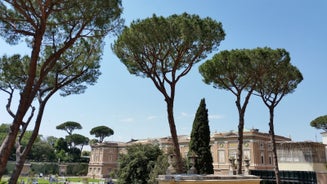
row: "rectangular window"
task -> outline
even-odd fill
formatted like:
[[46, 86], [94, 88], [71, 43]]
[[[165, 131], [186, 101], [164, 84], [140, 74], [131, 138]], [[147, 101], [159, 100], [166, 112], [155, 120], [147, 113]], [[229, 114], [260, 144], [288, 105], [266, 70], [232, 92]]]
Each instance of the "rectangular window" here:
[[225, 163], [225, 151], [223, 150], [219, 150], [218, 153], [218, 162], [221, 163]]
[[261, 164], [264, 164], [264, 154], [265, 153], [261, 152]]
[[260, 150], [264, 150], [264, 142], [260, 142]]
[[251, 157], [250, 150], [244, 150], [243, 153], [243, 158], [251, 159]]
[[236, 160], [237, 156], [237, 150], [233, 149], [229, 149], [229, 155], [228, 153], [230, 159], [231, 158], [235, 158]]

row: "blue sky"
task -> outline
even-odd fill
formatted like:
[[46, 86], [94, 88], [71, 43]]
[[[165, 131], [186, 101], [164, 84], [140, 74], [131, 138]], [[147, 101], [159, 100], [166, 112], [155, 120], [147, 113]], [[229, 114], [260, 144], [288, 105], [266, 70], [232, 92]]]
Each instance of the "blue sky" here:
[[[309, 125], [310, 121], [319, 116], [327, 114], [326, 104], [327, 64], [326, 60], [327, 56], [327, 1], [323, 0], [310, 1], [306, 0], [277, 0], [273, 1], [263, 0], [208, 0], [204, 1], [196, 0], [123, 0], [124, 13], [122, 15], [128, 26], [132, 20], [150, 17], [154, 14], [164, 16], [186, 12], [192, 14], [197, 14], [203, 17], [210, 17], [221, 22], [226, 33], [225, 40], [221, 42], [220, 50], [263, 47], [284, 48], [290, 52], [292, 64], [299, 68], [304, 78], [294, 93], [287, 95], [275, 109], [275, 132], [280, 135], [290, 137], [296, 141], [316, 140], [321, 141], [320, 131], [313, 128]], [[113, 53], [110, 48], [113, 38], [107, 38], [102, 63], [102, 75], [95, 86], [90, 86], [84, 94], [65, 97], [55, 96], [48, 103], [40, 131], [42, 135], [61, 137], [66, 135], [64, 131], [54, 129], [57, 125], [66, 121], [76, 121], [82, 125], [84, 129], [75, 131], [91, 138], [88, 131], [95, 126], [104, 125], [111, 127], [116, 133], [105, 140], [116, 141], [127, 141], [133, 138], [135, 139], [170, 136], [166, 112], [166, 105], [162, 96], [149, 79], [137, 77], [129, 74], [125, 67]], [[235, 98], [230, 92], [216, 89], [203, 83], [197, 67], [205, 60], [195, 66], [177, 85], [175, 107], [175, 119], [178, 134], [188, 135], [191, 131], [194, 115], [202, 98], [205, 98], [209, 114], [211, 132], [224, 132], [237, 129], [238, 119], [238, 113], [234, 102]], [[263, 132], [268, 132], [268, 125], [269, 115], [267, 109], [258, 97], [253, 96], [247, 109], [245, 117], [245, 125], [246, 129], [257, 128]], [[7, 45], [1, 40], [0, 54], [28, 53], [24, 45], [12, 47]], [[6, 96], [0, 93], [0, 122], [11, 122], [5, 111]]]

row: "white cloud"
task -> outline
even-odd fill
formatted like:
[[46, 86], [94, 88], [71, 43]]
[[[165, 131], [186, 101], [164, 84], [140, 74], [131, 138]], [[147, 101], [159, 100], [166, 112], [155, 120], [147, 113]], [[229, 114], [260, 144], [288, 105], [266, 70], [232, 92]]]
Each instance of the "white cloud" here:
[[[194, 118], [195, 116], [195, 114], [189, 114], [185, 112], [182, 112], [179, 117], [180, 118]], [[208, 118], [212, 120], [217, 119], [223, 119], [224, 118], [223, 115], [215, 114], [211, 115], [209, 115]]]
[[182, 112], [181, 115], [182, 117], [186, 117], [190, 115], [189, 114], [185, 112]]
[[147, 120], [151, 120], [159, 118], [156, 116], [149, 116], [148, 115]]
[[119, 121], [129, 123], [130, 122], [134, 122], [134, 118], [129, 117], [127, 118], [122, 119]]
[[208, 118], [211, 119], [223, 119], [223, 116], [218, 114], [214, 115], [209, 115]]

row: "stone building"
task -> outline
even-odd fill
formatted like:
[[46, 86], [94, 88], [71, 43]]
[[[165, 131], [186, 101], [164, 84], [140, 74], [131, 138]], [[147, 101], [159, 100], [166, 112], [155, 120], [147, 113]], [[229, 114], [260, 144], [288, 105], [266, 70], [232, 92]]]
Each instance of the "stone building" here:
[[[278, 161], [280, 166], [280, 170], [294, 170], [317, 171], [326, 171], [325, 167], [322, 167], [326, 164], [325, 149], [325, 145], [321, 143], [311, 142], [292, 142], [290, 138], [276, 135]], [[126, 147], [133, 144], [157, 144], [166, 153], [172, 146], [172, 141], [171, 137], [164, 137], [155, 139], [133, 140], [125, 143], [117, 142], [106, 142], [104, 143], [91, 145], [91, 153], [89, 165], [88, 176], [99, 178], [108, 176], [110, 172], [118, 167], [118, 155], [126, 153]], [[258, 129], [244, 130], [243, 147], [243, 156], [250, 160], [249, 170], [273, 170], [273, 160], [272, 147], [269, 134], [260, 132]], [[211, 149], [215, 174], [229, 174], [230, 158], [236, 158], [238, 141], [238, 136], [237, 132], [230, 131], [232, 132], [214, 133], [211, 137]], [[190, 136], [178, 136], [179, 140], [181, 155], [186, 159], [189, 148]]]
[[277, 145], [277, 149], [278, 161], [280, 170], [305, 171], [326, 171], [326, 162], [325, 145], [320, 143], [314, 142], [283, 142]]
[[97, 178], [102, 178], [107, 177], [109, 173], [113, 170], [118, 167], [118, 161], [117, 163], [119, 150], [119, 145], [118, 143], [110, 142], [107, 142], [99, 144], [94, 144], [90, 147], [92, 147], [90, 158], [88, 170], [88, 177]]
[[[270, 142], [270, 138], [269, 134], [260, 132], [258, 129], [251, 129], [243, 132], [243, 159], [246, 158], [250, 160], [250, 169], [259, 170], [269, 170], [273, 169], [273, 161], [272, 146]], [[217, 133], [213, 134], [212, 139], [211, 150], [214, 162], [213, 163], [215, 173], [221, 174], [225, 174], [229, 172], [229, 168], [230, 164], [229, 158], [234, 158], [235, 160], [237, 156], [238, 136], [237, 132], [226, 132], [224, 133]], [[277, 143], [282, 142], [286, 142], [291, 141], [291, 139], [284, 137], [276, 135], [275, 139]]]

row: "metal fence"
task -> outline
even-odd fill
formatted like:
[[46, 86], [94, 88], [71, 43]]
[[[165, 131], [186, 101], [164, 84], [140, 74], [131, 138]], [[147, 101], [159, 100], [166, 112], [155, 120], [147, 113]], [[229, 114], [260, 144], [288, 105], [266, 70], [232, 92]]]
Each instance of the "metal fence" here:
[[[280, 171], [280, 175], [281, 181], [283, 184], [295, 184], [299, 183], [304, 184], [316, 184], [317, 182], [317, 177], [315, 172], [311, 171]], [[264, 184], [275, 184], [275, 174], [273, 170], [251, 170], [250, 173], [252, 175], [258, 176], [262, 179], [261, 183]]]

